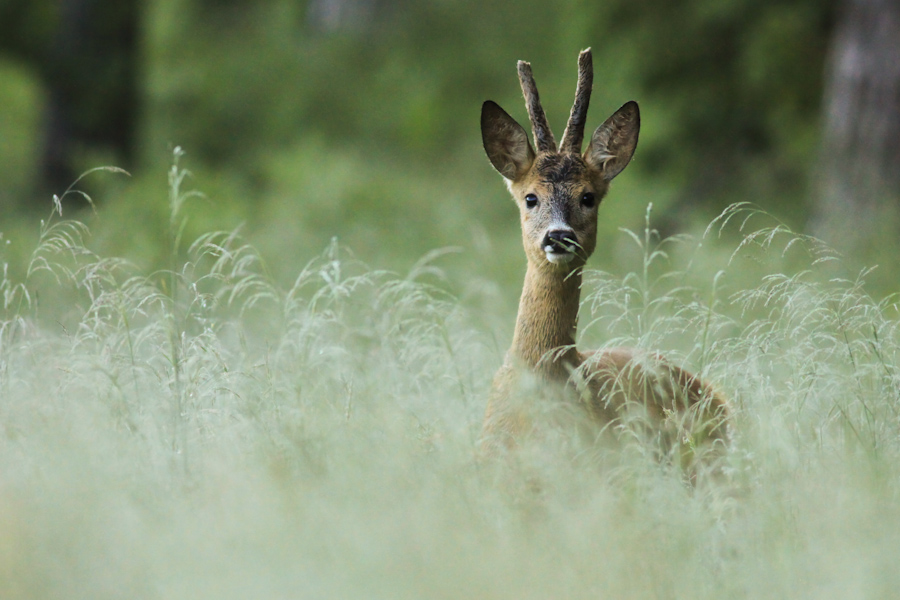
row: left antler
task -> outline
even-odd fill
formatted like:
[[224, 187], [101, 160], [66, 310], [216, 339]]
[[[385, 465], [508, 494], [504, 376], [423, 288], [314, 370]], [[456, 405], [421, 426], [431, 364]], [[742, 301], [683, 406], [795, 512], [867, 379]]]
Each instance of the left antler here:
[[593, 73], [591, 48], [581, 51], [578, 60], [578, 77], [575, 101], [573, 105], [568, 123], [563, 135], [560, 147], [560, 152], [571, 152], [580, 154], [583, 141], [586, 119], [592, 88]]

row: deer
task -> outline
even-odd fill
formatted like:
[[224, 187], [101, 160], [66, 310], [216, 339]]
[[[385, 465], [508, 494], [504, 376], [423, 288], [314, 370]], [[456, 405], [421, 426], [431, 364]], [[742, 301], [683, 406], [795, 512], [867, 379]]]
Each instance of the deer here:
[[510, 350], [493, 378], [480, 437], [483, 450], [491, 454], [499, 448], [511, 448], [538, 428], [533, 396], [550, 387], [562, 391], [563, 401], [586, 408], [590, 422], [598, 432], [638, 419], [641, 429], [671, 451], [674, 447], [683, 466], [692, 463], [698, 447], [728, 443], [729, 407], [725, 397], [711, 385], [657, 353], [624, 346], [583, 353], [575, 345], [584, 264], [596, 248], [598, 210], [613, 180], [630, 163], [637, 145], [641, 119], [637, 102], [628, 101], [595, 130], [585, 151], [581, 152], [593, 80], [591, 48], [580, 52], [575, 100], [559, 147], [549, 126], [529, 63], [518, 61], [518, 75], [532, 129], [534, 148], [524, 128], [490, 99], [482, 104], [481, 127], [483, 146], [491, 165], [503, 178], [519, 210], [523, 242], [527, 264]]

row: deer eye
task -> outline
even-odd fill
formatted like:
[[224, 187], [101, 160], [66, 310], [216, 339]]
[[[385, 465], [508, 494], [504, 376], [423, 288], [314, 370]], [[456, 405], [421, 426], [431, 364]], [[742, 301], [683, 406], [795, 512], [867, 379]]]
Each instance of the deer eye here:
[[584, 207], [589, 208], [593, 208], [595, 204], [595, 197], [594, 193], [590, 192], [585, 192], [581, 198], [581, 203]]
[[535, 208], [538, 204], [538, 199], [536, 195], [532, 193], [530, 193], [525, 196], [525, 202], [527, 208], [531, 209]]

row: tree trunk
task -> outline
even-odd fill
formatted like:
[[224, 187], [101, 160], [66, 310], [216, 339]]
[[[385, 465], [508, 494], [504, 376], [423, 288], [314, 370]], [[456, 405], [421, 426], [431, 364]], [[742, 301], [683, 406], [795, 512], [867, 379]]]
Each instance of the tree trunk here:
[[900, 2], [896, 0], [843, 0], [833, 36], [824, 97], [824, 126], [822, 152], [817, 180], [817, 196], [813, 226], [814, 232], [843, 253], [868, 252], [878, 243], [878, 238], [895, 220], [900, 198]]
[[48, 104], [43, 147], [42, 174], [43, 184], [59, 195], [86, 169], [96, 165], [84, 162], [91, 152], [112, 153], [111, 159], [118, 166], [130, 168], [135, 152], [139, 97], [138, 83], [139, 3], [135, 0], [119, 0], [113, 3], [100, 0], [61, 0], [58, 5], [60, 17], [57, 29], [46, 43], [46, 50], [40, 65], [48, 90]]
[[308, 20], [315, 29], [329, 33], [341, 30], [363, 30], [368, 28], [375, 15], [377, 8], [377, 0], [311, 0], [308, 6]]

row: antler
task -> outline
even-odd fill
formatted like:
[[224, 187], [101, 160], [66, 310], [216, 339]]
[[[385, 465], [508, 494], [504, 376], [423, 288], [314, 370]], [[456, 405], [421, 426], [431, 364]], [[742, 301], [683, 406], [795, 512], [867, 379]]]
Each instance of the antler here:
[[563, 135], [560, 147], [560, 152], [572, 152], [580, 154], [584, 135], [584, 131], [592, 87], [593, 72], [591, 48], [581, 51], [578, 60], [578, 78], [575, 101], [573, 105], [568, 123]]
[[531, 122], [535, 144], [538, 152], [545, 151], [551, 151], [555, 152], [557, 148], [555, 139], [547, 121], [545, 114], [541, 105], [536, 85], [532, 73], [530, 64], [523, 61], [518, 61], [518, 73], [527, 108]]

